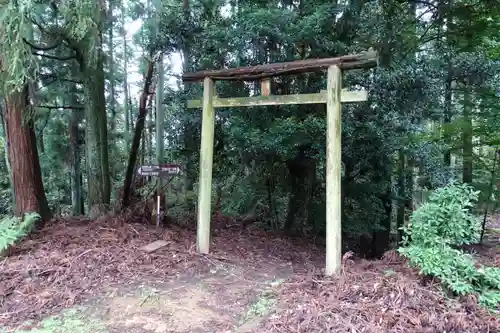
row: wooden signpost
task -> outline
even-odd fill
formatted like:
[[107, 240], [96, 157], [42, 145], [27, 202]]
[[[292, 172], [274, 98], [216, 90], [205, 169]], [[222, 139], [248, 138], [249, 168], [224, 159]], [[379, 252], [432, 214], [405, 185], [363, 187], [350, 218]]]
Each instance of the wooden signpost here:
[[[166, 177], [180, 174], [181, 170], [179, 165], [171, 164], [163, 164], [161, 165], [151, 165], [141, 166], [138, 170], [139, 175], [143, 176], [147, 176], [151, 177], [154, 176], [162, 178]], [[157, 194], [156, 217], [156, 226], [159, 227], [160, 223], [160, 218], [161, 196], [161, 187], [157, 185]]]

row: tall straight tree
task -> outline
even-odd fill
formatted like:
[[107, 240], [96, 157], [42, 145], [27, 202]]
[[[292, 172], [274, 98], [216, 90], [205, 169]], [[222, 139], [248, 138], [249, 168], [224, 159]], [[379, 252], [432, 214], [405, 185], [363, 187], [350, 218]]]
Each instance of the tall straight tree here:
[[[162, 52], [159, 57], [158, 61], [157, 70], [157, 80], [155, 92], [156, 122], [156, 163], [160, 164], [164, 163], [164, 126], [163, 122], [165, 117], [163, 101], [164, 103], [164, 57]], [[157, 11], [156, 22], [156, 30], [161, 23], [162, 1], [160, 0], [156, 0], [155, 6]], [[161, 177], [157, 177], [157, 183], [158, 191], [160, 191], [162, 187], [162, 181]], [[163, 198], [160, 202], [160, 206], [164, 202]]]
[[[193, 157], [196, 152], [195, 131], [193, 122], [187, 122], [184, 123], [183, 136], [183, 140], [184, 148], [187, 153], [185, 156], [185, 168], [186, 170], [184, 182], [184, 193], [186, 194], [193, 190], [193, 185], [196, 177], [195, 170], [193, 163]], [[183, 72], [185, 73], [190, 71], [192, 66], [191, 60], [192, 56], [191, 52], [192, 36], [191, 32], [188, 27], [191, 27], [191, 12], [189, 0], [183, 0], [183, 24], [188, 28], [184, 30], [184, 34], [182, 40], [181, 52], [183, 57]], [[191, 85], [190, 83], [184, 83], [184, 92], [185, 96], [190, 97]], [[186, 201], [185, 203], [188, 209], [194, 208], [194, 203], [190, 200], [188, 195], [185, 195]]]
[[129, 100], [128, 77], [128, 56], [127, 31], [125, 28], [125, 13], [126, 9], [124, 0], [122, 0], [121, 7], [121, 23], [123, 43], [123, 71], [124, 75], [123, 80], [124, 102], [123, 103], [124, 107], [125, 125], [125, 134], [126, 150], [128, 151], [130, 144], [130, 135], [131, 121]]
[[[97, 23], [97, 30], [85, 40], [78, 43], [77, 53], [83, 55], [80, 59], [80, 66], [85, 99], [85, 115], [86, 125], [85, 130], [86, 154], [88, 185], [87, 198], [90, 216], [96, 216], [103, 213], [110, 202], [111, 187], [109, 167], [108, 138], [105, 92], [104, 55], [102, 48], [103, 41], [102, 34], [106, 11], [102, 2], [95, 0], [93, 8], [95, 15], [94, 19]], [[88, 50], [92, 50], [92, 54], [89, 54]]]
[[[44, 222], [52, 217], [45, 194], [42, 178], [33, 119], [33, 107], [30, 102], [29, 86], [34, 80], [34, 71], [36, 64], [30, 56], [31, 47], [24, 43], [25, 38], [33, 38], [32, 27], [32, 22], [26, 19], [20, 6], [14, 2], [10, 2], [2, 6], [3, 15], [0, 21], [0, 44], [9, 46], [0, 53], [0, 81], [3, 97], [3, 110], [5, 130], [7, 141], [8, 158], [11, 168], [11, 179], [14, 197], [15, 207], [14, 211], [17, 216], [21, 216], [29, 212], [35, 212], [39, 214]], [[20, 34], [25, 32], [25, 36]]]
[[115, 7], [115, 0], [108, 0], [108, 9], [106, 19], [108, 39], [108, 50], [106, 60], [108, 72], [107, 78], [109, 85], [109, 103], [108, 103], [110, 114], [109, 124], [110, 123], [109, 128], [112, 146], [111, 149], [108, 149], [111, 155], [110, 172], [110, 180], [115, 179], [118, 172], [118, 165], [113, 161], [116, 161], [117, 151], [116, 129], [117, 125], [117, 104], [116, 96], [117, 76], [115, 62], [116, 62], [115, 55], [114, 35], [115, 21], [114, 11]]
[[[4, 156], [6, 168], [6, 170], [9, 176], [9, 178], [11, 189], [12, 187], [12, 176], [10, 164], [8, 154], [8, 142], [6, 133], [6, 129], [5, 118], [3, 114], [3, 109], [1, 109], [3, 102], [4, 101], [0, 102], [0, 125], [2, 129], [2, 136], [4, 143]], [[12, 196], [12, 206], [15, 207], [15, 196]]]
[[15, 214], [21, 217], [24, 213], [35, 212], [41, 215], [43, 221], [50, 219], [51, 214], [45, 194], [42, 178], [34, 128], [34, 123], [29, 113], [31, 107], [28, 98], [28, 85], [24, 85], [20, 90], [13, 90], [9, 95], [4, 98], [4, 103], [3, 107], [5, 120], [6, 134], [8, 142], [8, 153], [11, 169], [17, 171], [12, 173], [12, 183], [15, 200]]
[[473, 105], [471, 93], [472, 88], [468, 80], [464, 81], [463, 102], [463, 119], [462, 136], [463, 154], [463, 158], [462, 181], [465, 183], [472, 184], [473, 178], [473, 137], [472, 114], [472, 107]]
[[[72, 210], [73, 216], [84, 215], [84, 210], [82, 196], [83, 198], [81, 179], [82, 175], [81, 164], [80, 135], [79, 126], [83, 117], [83, 110], [78, 107], [80, 103], [78, 103], [78, 88], [76, 83], [72, 83], [69, 92], [72, 109], [70, 114], [68, 123], [71, 152], [71, 188]], [[72, 67], [72, 72], [75, 77], [78, 71], [74, 63]]]

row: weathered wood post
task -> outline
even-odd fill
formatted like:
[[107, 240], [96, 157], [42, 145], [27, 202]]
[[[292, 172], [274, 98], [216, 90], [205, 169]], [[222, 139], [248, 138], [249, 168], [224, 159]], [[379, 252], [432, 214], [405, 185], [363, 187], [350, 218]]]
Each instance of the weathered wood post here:
[[269, 96], [271, 93], [271, 80], [270, 78], [266, 78], [266, 79], [261, 80], [261, 96]]
[[214, 133], [214, 127], [215, 115], [213, 102], [215, 90], [214, 87], [214, 81], [208, 77], [204, 78], [203, 98], [202, 123], [200, 157], [200, 174], [198, 203], [197, 212], [198, 216], [197, 237], [197, 251], [201, 253], [208, 253], [210, 245], [210, 228], [211, 206], [212, 173], [213, 157]]
[[326, 171], [326, 260], [325, 275], [331, 275], [336, 274], [340, 272], [341, 264], [341, 84], [342, 77], [341, 70], [337, 65], [328, 67], [327, 82], [327, 135]]

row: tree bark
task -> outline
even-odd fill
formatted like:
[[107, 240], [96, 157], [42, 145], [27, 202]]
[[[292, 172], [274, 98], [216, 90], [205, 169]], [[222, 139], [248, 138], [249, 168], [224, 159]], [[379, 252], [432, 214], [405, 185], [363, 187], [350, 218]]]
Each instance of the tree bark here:
[[[445, 83], [444, 109], [443, 125], [448, 127], [451, 122], [452, 116], [452, 85], [453, 77], [452, 68], [451, 57], [449, 54], [447, 57], [447, 75]], [[451, 167], [451, 150], [449, 149], [444, 152], [444, 162], [446, 166]], [[449, 140], [449, 134], [447, 133], [448, 129], [446, 128], [444, 135], [445, 142]]]
[[153, 103], [154, 99], [150, 97], [147, 107], [149, 109], [149, 113], [147, 115], [147, 134], [148, 132], [147, 141], [147, 145], [148, 143], [147, 150], [148, 162], [152, 163], [154, 154], [153, 153], [153, 139], [154, 135], [153, 130], [154, 128], [153, 123], [154, 125], [153, 117], [154, 113], [153, 110]]
[[397, 174], [398, 180], [398, 193], [399, 201], [398, 199], [397, 218], [397, 227], [396, 231], [397, 239], [400, 240], [400, 228], [404, 226], [405, 220], [405, 214], [407, 205], [407, 201], [406, 199], [408, 195], [406, 187], [406, 182], [407, 178], [406, 173], [406, 166], [407, 168], [406, 157], [402, 148], [398, 152], [398, 170], [397, 168], [398, 176]]
[[128, 73], [128, 56], [127, 54], [128, 50], [127, 39], [126, 37], [127, 33], [125, 29], [124, 30], [125, 24], [125, 5], [124, 0], [122, 0], [121, 7], [121, 23], [123, 30], [123, 58], [124, 76], [123, 80], [124, 100], [125, 127], [125, 133], [126, 149], [128, 150], [130, 146], [130, 118], [129, 114], [130, 110], [129, 99], [129, 92], [127, 79]]
[[110, 202], [110, 179], [108, 155], [106, 115], [106, 105], [104, 91], [105, 86], [102, 53], [95, 68], [84, 68], [83, 74], [85, 99], [85, 114], [86, 122], [85, 133], [88, 186], [87, 198], [90, 216], [95, 217], [105, 212], [107, 206]]
[[[385, 213], [380, 222], [381, 230], [374, 231], [372, 234], [372, 245], [371, 243], [372, 256], [379, 257], [389, 248], [392, 212], [392, 198], [391, 194], [393, 162], [393, 156], [387, 151], [381, 151], [380, 158], [384, 161], [380, 164], [386, 166], [386, 170], [380, 170], [377, 181], [378, 182], [386, 185], [387, 189], [380, 197], [381, 203], [384, 208]], [[380, 65], [386, 69], [391, 68], [393, 57], [392, 49], [393, 37], [395, 33], [394, 29], [393, 20], [397, 14], [395, 4], [388, 2], [382, 2], [382, 11], [387, 18], [383, 32], [383, 42], [380, 54]]]
[[[164, 87], [164, 72], [163, 55], [161, 55], [158, 61], [158, 68], [157, 73], [158, 77], [155, 91], [155, 95], [156, 101], [155, 100], [156, 112], [156, 163], [159, 165], [164, 163], [164, 126], [163, 122], [165, 113], [164, 112], [164, 107], [163, 103], [164, 97], [163, 93]], [[161, 194], [160, 207], [163, 211], [166, 207], [164, 191], [162, 191], [163, 183], [161, 177], [157, 177], [157, 190], [159, 194], [162, 190]]]
[[114, 74], [115, 76], [114, 63], [114, 52], [113, 23], [113, 1], [109, 1], [108, 16], [109, 25], [108, 38], [109, 55], [108, 59], [108, 63], [110, 75], [109, 79], [110, 87], [110, 110], [111, 114], [110, 125], [111, 133], [115, 133], [116, 123], [116, 114], [115, 85], [115, 81]]
[[[81, 156], [79, 138], [80, 135], [78, 126], [81, 121], [82, 116], [81, 114], [82, 110], [78, 109], [71, 110], [69, 125], [69, 134], [71, 154], [71, 188], [72, 210], [73, 215], [76, 216], [83, 215], [84, 213], [82, 202], [83, 195], [81, 183], [81, 179], [82, 175], [81, 170]], [[76, 84], [72, 88], [71, 95], [72, 101], [70, 105], [77, 105], [76, 92]]]
[[472, 116], [472, 103], [469, 90], [471, 88], [467, 85], [465, 85], [464, 93], [463, 108], [463, 123], [464, 125], [462, 133], [463, 147], [463, 168], [462, 181], [465, 183], [472, 184], [473, 178], [473, 144], [472, 139], [473, 139]]
[[87, 190], [88, 212], [92, 219], [104, 213], [110, 203], [111, 187], [110, 172], [109, 168], [108, 135], [105, 92], [104, 55], [102, 50], [103, 42], [103, 25], [106, 15], [106, 9], [103, 1], [96, 0], [99, 11], [99, 15], [95, 18], [98, 25], [98, 31], [95, 42], [98, 48], [94, 63], [89, 62], [89, 55], [86, 43], [78, 45], [80, 57], [80, 67], [83, 84], [83, 88], [85, 100], [85, 118], [86, 122], [85, 133], [85, 147], [87, 174], [88, 192]]
[[44, 138], [43, 134], [43, 130], [39, 132], [39, 136], [38, 140], [40, 148], [40, 152], [42, 155], [45, 151]]
[[[446, 30], [444, 42], [445, 52], [445, 60], [447, 67], [447, 72], [444, 87], [445, 91], [444, 96], [444, 106], [443, 125], [445, 126], [444, 137], [444, 142], [451, 142], [448, 126], [450, 125], [452, 119], [453, 113], [452, 105], [453, 101], [453, 60], [452, 51], [450, 50], [451, 44], [449, 30], [453, 30], [453, 19], [449, 13], [438, 23], [440, 34], [442, 29]], [[451, 167], [451, 149], [449, 149], [444, 152], [444, 162], [445, 166]], [[438, 2], [438, 10], [444, 13], [448, 12], [450, 13], [449, 5], [445, 2]]]
[[[12, 176], [10, 163], [8, 155], [8, 147], [7, 132], [3, 108], [1, 109], [0, 110], [0, 116], [1, 120], [0, 124], [2, 127], [2, 131], [4, 142], [4, 157], [7, 170], [9, 177], [9, 185], [12, 190], [13, 186]], [[12, 195], [12, 208], [16, 207], [15, 206], [15, 197], [16, 196]], [[3, 104], [3, 100], [2, 102], [0, 105]]]
[[[113, 31], [114, 23], [113, 13], [114, 5], [114, 0], [110, 0], [108, 8], [107, 21], [109, 25], [108, 34], [108, 42], [109, 52], [107, 60], [109, 71], [108, 80], [109, 78], [109, 98], [110, 120], [110, 133], [112, 145], [111, 152], [112, 159], [111, 157], [112, 162], [109, 168], [110, 170], [110, 184], [112, 179], [114, 179], [116, 174], [118, 170], [116, 169], [117, 165], [113, 162], [116, 161], [116, 139], [115, 141], [116, 133], [116, 101], [115, 97], [116, 91], [116, 77], [115, 70], [114, 47], [114, 40], [113, 36], [114, 30]], [[110, 190], [111, 193], [111, 187]]]
[[23, 115], [26, 111], [28, 106], [28, 87], [26, 86], [19, 92], [13, 92], [4, 99], [4, 109], [6, 133], [8, 144], [8, 154], [12, 169], [17, 171], [12, 173], [12, 183], [16, 206], [14, 210], [15, 216], [22, 216], [26, 213], [35, 212], [41, 216], [42, 221], [47, 221], [52, 217], [45, 194], [42, 179], [33, 119], [24, 119]]
[[290, 191], [287, 214], [284, 226], [285, 233], [291, 233], [296, 223], [297, 218], [299, 218], [303, 221], [307, 221], [309, 219], [308, 210], [308, 201], [311, 194], [309, 193], [312, 180], [312, 172], [314, 170], [314, 162], [311, 158], [307, 156], [307, 151], [310, 147], [300, 147], [294, 159], [287, 162], [289, 172], [290, 186]]
[[[185, 165], [185, 173], [183, 180], [184, 203], [188, 211], [194, 211], [195, 203], [187, 193], [193, 191], [193, 185], [197, 176], [195, 164], [195, 157], [199, 152], [198, 143], [195, 139], [196, 135], [196, 127], [199, 123], [191, 121], [184, 121], [183, 138]], [[192, 64], [191, 43], [192, 45], [192, 33], [187, 29], [183, 37], [183, 42], [181, 50], [183, 58], [183, 73], [186, 74], [191, 70]], [[190, 27], [191, 15], [189, 0], [183, 0], [183, 12], [184, 24]], [[191, 98], [192, 84], [188, 82], [184, 82], [184, 95], [186, 99]]]
[[137, 157], [144, 128], [145, 123], [145, 119], [147, 115], [147, 105], [154, 67], [154, 60], [150, 59], [148, 63], [143, 90], [142, 90], [139, 103], [139, 112], [137, 118], [127, 167], [124, 184], [122, 203], [124, 207], [128, 206], [131, 187], [135, 166], [137, 161]]

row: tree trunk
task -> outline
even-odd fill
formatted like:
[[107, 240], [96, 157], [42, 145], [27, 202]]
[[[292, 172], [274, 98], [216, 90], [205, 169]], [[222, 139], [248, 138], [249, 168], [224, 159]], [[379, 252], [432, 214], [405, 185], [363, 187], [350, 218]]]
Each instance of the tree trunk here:
[[373, 232], [372, 239], [372, 244], [371, 248], [372, 252], [372, 256], [376, 258], [380, 258], [389, 248], [390, 244], [390, 230], [391, 226], [392, 206], [391, 189], [389, 185], [386, 193], [380, 197], [382, 205], [383, 205], [385, 212], [384, 216], [381, 221], [381, 226], [383, 230]]
[[300, 206], [300, 196], [301, 192], [299, 188], [300, 184], [300, 180], [297, 175], [290, 172], [290, 190], [288, 203], [287, 214], [284, 225], [284, 231], [286, 234], [290, 234], [293, 227], [294, 227], [296, 220], [296, 216], [299, 210]]
[[[69, 122], [69, 133], [71, 153], [71, 188], [72, 210], [74, 216], [84, 215], [82, 202], [83, 192], [82, 194], [81, 179], [82, 175], [81, 170], [81, 156], [79, 140], [79, 131], [78, 126], [81, 121], [81, 110], [77, 109], [72, 109]], [[74, 87], [74, 91], [71, 92], [72, 96], [72, 101], [71, 105], [77, 105], [76, 96], [76, 87]]]
[[[453, 77], [451, 60], [451, 56], [447, 56], [448, 69], [447, 70], [447, 75], [445, 83], [444, 109], [443, 125], [445, 126], [445, 130], [444, 135], [445, 142], [449, 141], [449, 133], [446, 133], [450, 130], [446, 127], [451, 123], [452, 115], [452, 83]], [[446, 166], [451, 167], [451, 150], [447, 149], [444, 154], [444, 162]]]
[[311, 160], [311, 164], [309, 165], [308, 174], [308, 181], [307, 183], [308, 187], [307, 202], [306, 206], [307, 208], [307, 225], [311, 226], [312, 225], [316, 225], [317, 214], [315, 209], [316, 205], [315, 195], [316, 193], [317, 179], [316, 175], [317, 171], [317, 163], [315, 160]]
[[38, 140], [39, 144], [40, 152], [42, 155], [45, 151], [44, 140], [43, 132], [43, 128], [39, 133], [39, 137]]
[[468, 85], [466, 85], [464, 90], [463, 111], [463, 123], [464, 125], [462, 133], [463, 149], [463, 174], [462, 181], [465, 183], [472, 184], [473, 178], [473, 145], [472, 140], [473, 136], [472, 121], [472, 116], [471, 112], [472, 108], [472, 104]]
[[[128, 51], [127, 38], [126, 40], [127, 31], [123, 28], [123, 58], [124, 76], [123, 80], [124, 100], [125, 127], [125, 132], [126, 150], [128, 151], [130, 144], [130, 118], [129, 114], [130, 110], [129, 99], [129, 92], [127, 79], [128, 73], [128, 57], [127, 53]], [[125, 5], [124, 0], [122, 0], [121, 9], [121, 23], [122, 27], [125, 27]]]
[[[89, 62], [87, 58], [81, 60], [80, 65], [85, 101], [85, 116], [86, 124], [85, 131], [87, 174], [87, 186], [88, 212], [91, 218], [93, 218], [104, 213], [110, 203], [111, 185], [109, 168], [108, 135], [105, 92], [104, 55], [102, 50], [103, 40], [102, 32], [106, 14], [103, 1], [97, 1], [96, 5], [100, 8], [99, 16], [95, 18], [98, 26], [98, 33], [95, 37], [98, 50], [95, 58], [95, 62]], [[88, 57], [87, 44], [80, 44], [80, 53]]]
[[[392, 155], [388, 152], [381, 151], [380, 157], [383, 161], [382, 165], [386, 165], [388, 169], [380, 171], [378, 182], [386, 184], [387, 188], [386, 192], [380, 195], [380, 199], [385, 211], [385, 215], [382, 219], [380, 224], [383, 230], [372, 232], [372, 242], [371, 247], [373, 256], [378, 257], [382, 255], [389, 247], [392, 212], [392, 198], [391, 194], [392, 176]], [[382, 10], [387, 19], [383, 30], [382, 45], [380, 55], [380, 66], [386, 69], [391, 69], [393, 55], [392, 51], [394, 36], [395, 33], [392, 19], [396, 17], [397, 12], [394, 4], [389, 2], [382, 2]]]
[[[161, 55], [158, 61], [158, 77], [155, 91], [156, 102], [155, 100], [156, 110], [156, 163], [160, 165], [160, 164], [164, 163], [164, 123], [163, 125], [164, 115], [163, 94], [164, 86], [164, 72], [163, 55]], [[162, 177], [157, 177], [157, 189], [159, 194], [163, 186]], [[160, 208], [164, 210], [166, 206], [164, 193], [161, 192]]]
[[52, 217], [45, 194], [42, 179], [33, 119], [24, 119], [23, 114], [26, 110], [28, 106], [28, 87], [26, 86], [19, 92], [13, 92], [4, 99], [4, 107], [6, 134], [8, 142], [8, 154], [13, 172], [12, 177], [13, 190], [16, 204], [14, 212], [16, 216], [22, 216], [26, 213], [33, 212], [39, 213], [43, 221], [47, 221]]
[[312, 174], [311, 170], [314, 166], [314, 162], [307, 155], [307, 148], [301, 147], [295, 158], [288, 162], [288, 166], [290, 181], [290, 187], [291, 187], [289, 199], [287, 215], [284, 226], [285, 233], [291, 233], [298, 216], [306, 222], [309, 217], [307, 213], [309, 192], [312, 180], [310, 178]]
[[[114, 24], [113, 13], [114, 6], [113, 5], [114, 0], [110, 0], [108, 8], [107, 20], [109, 25], [108, 36], [108, 40], [109, 54], [107, 59], [109, 71], [109, 98], [110, 120], [110, 133], [112, 146], [111, 151], [111, 159], [112, 163], [109, 167], [110, 173], [110, 184], [112, 179], [114, 179], [117, 172], [116, 166], [117, 166], [115, 162], [117, 153], [116, 142], [115, 138], [116, 134], [116, 101], [115, 97], [116, 91], [115, 87], [116, 79], [115, 69], [114, 62], [115, 62], [114, 55], [114, 43], [113, 28]], [[110, 187], [110, 193], [111, 191], [111, 185]]]
[[[406, 177], [406, 209], [411, 211], [412, 213], [414, 209], [414, 187], [415, 187], [414, 183], [414, 179], [415, 175], [418, 171], [415, 167], [414, 162], [415, 161], [407, 159], [407, 167], [408, 169], [405, 175]], [[403, 232], [398, 230], [398, 243], [402, 241], [403, 239]]]
[[95, 217], [105, 212], [107, 206], [110, 202], [110, 181], [107, 140], [107, 129], [106, 104], [104, 92], [105, 86], [102, 54], [100, 54], [95, 68], [84, 68], [83, 75], [85, 99], [85, 114], [86, 122], [85, 133], [88, 188], [87, 196], [90, 216]]
[[137, 117], [136, 124], [129, 157], [125, 178], [122, 202], [123, 206], [128, 206], [131, 187], [139, 148], [144, 129], [145, 119], [147, 115], [147, 105], [154, 67], [154, 61], [150, 59], [149, 61], [145, 78], [144, 87], [141, 94], [139, 104], [139, 112]]
[[114, 54], [114, 50], [113, 27], [113, 1], [109, 1], [108, 15], [109, 29], [108, 33], [109, 37], [108, 41], [109, 53], [108, 62], [110, 75], [109, 79], [110, 87], [110, 110], [111, 114], [110, 125], [111, 133], [114, 134], [116, 126], [116, 110], [115, 89], [115, 85]]
[[[9, 185], [12, 190], [13, 186], [12, 176], [10, 163], [8, 155], [8, 146], [9, 146], [7, 138], [7, 131], [4, 114], [3, 108], [1, 109], [0, 110], [0, 115], [1, 121], [2, 131], [4, 142], [4, 157], [7, 170], [9, 177]], [[16, 207], [15, 206], [15, 197], [16, 196], [12, 195], [12, 208]], [[2, 103], [3, 105], [3, 100]]]
[[[144, 166], [146, 162], [145, 158], [146, 154], [147, 138], [147, 130], [142, 129], [144, 130], [143, 131], [141, 135], [141, 140], [140, 149], [141, 147], [140, 155], [140, 159], [139, 163]], [[130, 154], [132, 154], [132, 149], [131, 147]]]
[[85, 202], [83, 194], [83, 183], [84, 185], [83, 178], [83, 172], [80, 172], [80, 189], [82, 189], [82, 195], [80, 195], [80, 205], [82, 213], [85, 214]]
[[[444, 86], [445, 91], [444, 96], [444, 108], [443, 125], [445, 126], [445, 130], [443, 134], [445, 142], [451, 142], [451, 140], [448, 126], [450, 125], [452, 119], [453, 113], [452, 105], [453, 101], [453, 60], [452, 53], [450, 49], [452, 46], [449, 33], [450, 29], [453, 30], [453, 20], [452, 15], [448, 14], [438, 23], [440, 35], [443, 28], [446, 32], [444, 33], [445, 37], [444, 41], [445, 53], [445, 60], [447, 68], [447, 73]], [[445, 166], [452, 167], [451, 149], [449, 149], [444, 152], [444, 160]], [[438, 2], [438, 11], [451, 13], [448, 7], [450, 5], [445, 2]]]
[[149, 101], [147, 108], [149, 109], [149, 111], [147, 115], [148, 122], [147, 127], [148, 127], [147, 134], [148, 132], [147, 141], [147, 150], [148, 162], [151, 163], [153, 162], [153, 139], [154, 135], [153, 130], [154, 126], [153, 125], [154, 121], [153, 120], [153, 98], [150, 98]]
[[[193, 197], [186, 194], [193, 191], [193, 185], [197, 176], [194, 163], [197, 152], [198, 144], [195, 140], [196, 124], [191, 121], [184, 121], [183, 138], [183, 143], [185, 152], [185, 165], [184, 186], [183, 190], [184, 194], [186, 209], [190, 211], [194, 209], [195, 203], [189, 198]], [[191, 60], [192, 56], [190, 51], [192, 38], [188, 31], [184, 36], [181, 51], [183, 58], [183, 73], [187, 73], [191, 70], [192, 64]], [[191, 13], [189, 0], [183, 0], [183, 12], [184, 24], [189, 25], [191, 18]], [[184, 85], [184, 95], [187, 99], [191, 97], [192, 84], [185, 82]]]
[[407, 178], [405, 170], [406, 170], [406, 157], [404, 153], [403, 149], [400, 149], [398, 153], [398, 193], [399, 201], [398, 199], [397, 220], [397, 226], [396, 231], [397, 239], [400, 239], [400, 228], [404, 226], [405, 220], [405, 213], [407, 205], [407, 201], [406, 182]]

